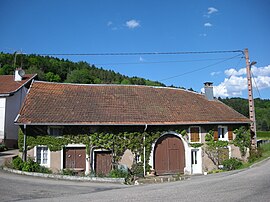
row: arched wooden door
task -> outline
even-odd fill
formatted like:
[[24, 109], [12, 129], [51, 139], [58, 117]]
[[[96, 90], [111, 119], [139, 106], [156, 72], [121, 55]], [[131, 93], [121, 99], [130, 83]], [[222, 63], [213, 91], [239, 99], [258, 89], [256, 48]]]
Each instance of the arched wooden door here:
[[169, 174], [173, 174], [184, 173], [185, 161], [185, 153], [184, 146], [182, 141], [179, 137], [172, 135], [165, 135], [158, 140], [155, 146], [154, 159], [154, 168], [156, 172], [157, 175]]

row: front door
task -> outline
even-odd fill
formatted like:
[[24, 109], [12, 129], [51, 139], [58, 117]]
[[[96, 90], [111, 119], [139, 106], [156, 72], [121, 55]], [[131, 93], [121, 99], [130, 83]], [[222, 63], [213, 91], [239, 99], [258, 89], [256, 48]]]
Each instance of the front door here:
[[191, 152], [191, 162], [192, 170], [192, 174], [197, 174], [201, 173], [201, 167], [200, 158], [200, 154], [199, 149], [192, 149]]
[[154, 167], [155, 170], [157, 175], [168, 174], [173, 174], [184, 173], [185, 162], [185, 158], [184, 147], [181, 139], [176, 136], [172, 135], [168, 135], [161, 137], [157, 142], [155, 147], [155, 151], [154, 162], [155, 162]]
[[112, 152], [110, 151], [95, 151], [95, 170], [96, 174], [101, 175], [108, 175], [112, 168]]
[[78, 169], [85, 170], [86, 166], [86, 151], [85, 147], [67, 147], [65, 150], [65, 168], [76, 169]]

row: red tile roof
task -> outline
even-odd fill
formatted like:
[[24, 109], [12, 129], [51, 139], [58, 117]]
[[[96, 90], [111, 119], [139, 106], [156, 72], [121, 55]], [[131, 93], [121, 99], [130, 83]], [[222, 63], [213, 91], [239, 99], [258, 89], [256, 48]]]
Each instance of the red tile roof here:
[[22, 108], [17, 123], [21, 124], [68, 125], [127, 125], [155, 124], [159, 125], [166, 124], [185, 124], [230, 123], [249, 123], [249, 119], [217, 100], [212, 101], [208, 101], [204, 95], [184, 90], [178, 89], [158, 87], [140, 86], [112, 85], [93, 85], [65, 84], [34, 81]]
[[17, 91], [22, 87], [27, 84], [30, 83], [33, 78], [37, 76], [36, 74], [27, 74], [23, 77], [22, 81], [14, 81], [14, 75], [1, 75], [0, 78], [0, 94], [6, 94], [8, 95], [13, 93]]

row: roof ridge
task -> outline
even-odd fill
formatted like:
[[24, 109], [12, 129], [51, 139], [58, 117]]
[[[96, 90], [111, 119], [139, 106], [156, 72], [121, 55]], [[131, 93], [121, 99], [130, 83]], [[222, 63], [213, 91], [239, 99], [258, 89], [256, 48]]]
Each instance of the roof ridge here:
[[41, 81], [36, 80], [33, 82], [40, 83], [52, 84], [61, 85], [66, 85], [83, 86], [107, 86], [124, 87], [142, 87], [149, 88], [166, 89], [176, 90], [185, 91], [191, 93], [197, 94], [199, 95], [203, 95], [203, 94], [198, 92], [192, 91], [185, 89], [180, 88], [176, 88], [165, 86], [156, 86], [140, 85], [134, 85], [128, 84], [130, 85], [120, 84], [88, 84], [72, 83], [61, 83], [57, 82]]

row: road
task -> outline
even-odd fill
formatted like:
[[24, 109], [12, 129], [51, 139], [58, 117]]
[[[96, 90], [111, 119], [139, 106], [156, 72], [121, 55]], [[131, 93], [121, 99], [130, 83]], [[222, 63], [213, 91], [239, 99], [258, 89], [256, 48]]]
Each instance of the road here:
[[50, 179], [37, 178], [12, 174], [0, 170], [0, 201], [182, 201], [198, 201], [202, 202], [221, 201], [243, 201], [247, 202], [252, 201], [260, 202], [261, 201], [266, 202], [270, 201], [270, 160], [267, 161], [250, 169], [229, 172], [203, 176], [193, 176], [190, 180], [167, 183], [146, 185], [132, 186], [113, 184], [63, 181]]

